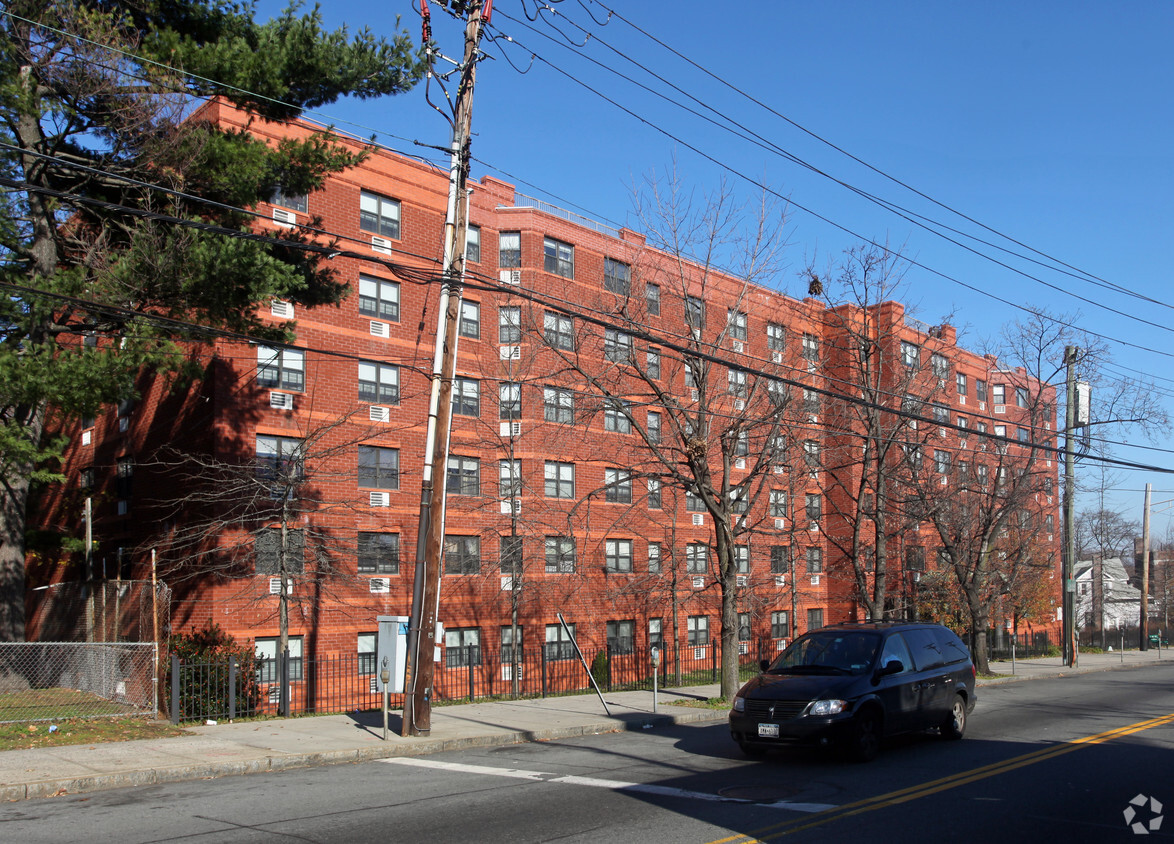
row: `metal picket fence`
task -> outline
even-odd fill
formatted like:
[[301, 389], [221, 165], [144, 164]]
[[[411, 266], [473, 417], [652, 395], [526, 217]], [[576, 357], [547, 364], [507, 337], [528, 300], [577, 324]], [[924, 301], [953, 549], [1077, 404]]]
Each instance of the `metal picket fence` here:
[[0, 722], [42, 721], [81, 717], [106, 717], [156, 714], [158, 707], [156, 681], [157, 647], [154, 643], [19, 642], [0, 644]]

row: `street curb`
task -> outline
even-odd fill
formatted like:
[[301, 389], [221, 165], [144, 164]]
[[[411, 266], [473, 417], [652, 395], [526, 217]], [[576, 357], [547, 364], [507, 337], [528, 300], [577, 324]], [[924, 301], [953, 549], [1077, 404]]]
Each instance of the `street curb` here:
[[277, 772], [293, 769], [372, 761], [405, 756], [419, 756], [471, 748], [494, 747], [621, 732], [660, 728], [682, 724], [720, 721], [726, 718], [725, 711], [701, 710], [695, 713], [655, 714], [619, 720], [611, 720], [567, 727], [536, 730], [519, 730], [490, 735], [450, 739], [428, 738], [408, 744], [289, 754], [267, 754], [251, 760], [161, 766], [128, 771], [0, 786], [0, 802], [15, 802], [117, 789], [250, 774]]

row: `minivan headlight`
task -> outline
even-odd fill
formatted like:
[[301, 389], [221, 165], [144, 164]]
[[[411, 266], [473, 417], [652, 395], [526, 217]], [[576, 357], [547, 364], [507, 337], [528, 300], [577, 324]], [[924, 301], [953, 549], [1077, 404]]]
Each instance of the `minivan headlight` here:
[[836, 699], [829, 699], [827, 700], [818, 700], [813, 703], [809, 711], [809, 715], [820, 716], [839, 714], [849, 707], [847, 701]]
[[734, 712], [745, 712], [745, 699], [742, 697], [736, 697], [733, 702], [732, 708]]

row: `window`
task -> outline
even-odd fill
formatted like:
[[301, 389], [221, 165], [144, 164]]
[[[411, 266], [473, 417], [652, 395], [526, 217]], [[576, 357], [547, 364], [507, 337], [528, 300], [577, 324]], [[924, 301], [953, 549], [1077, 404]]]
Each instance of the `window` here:
[[630, 504], [632, 499], [632, 493], [631, 474], [627, 469], [605, 469], [605, 500], [609, 503], [617, 503]]
[[359, 675], [370, 675], [376, 673], [376, 633], [358, 633], [357, 638], [357, 659]]
[[649, 411], [647, 417], [647, 437], [653, 444], [661, 442], [662, 432], [662, 419], [660, 411]]
[[746, 612], [738, 612], [738, 641], [745, 642], [750, 641], [751, 637], [751, 620], [750, 613]]
[[499, 268], [521, 268], [521, 257], [520, 232], [513, 232], [500, 232], [499, 237]]
[[481, 665], [480, 634], [479, 628], [453, 628], [445, 630], [445, 667], [459, 667]]
[[545, 655], [547, 660], [568, 660], [576, 658], [573, 640], [575, 624], [567, 624], [565, 628], [562, 624], [547, 624], [545, 630]]
[[817, 414], [820, 412], [821, 400], [820, 394], [814, 390], [804, 387], [802, 400], [804, 412], [810, 414]]
[[573, 463], [545, 461], [545, 497], [569, 499], [574, 497], [575, 491], [575, 467]]
[[949, 377], [950, 369], [949, 361], [944, 355], [935, 352], [931, 356], [931, 368], [934, 375], [944, 384]]
[[747, 512], [749, 503], [749, 492], [747, 488], [743, 487], [736, 487], [730, 491], [730, 511], [736, 514], [744, 514]]
[[127, 499], [131, 497], [133, 482], [135, 461], [133, 457], [119, 457], [116, 461], [116, 494], [119, 499]]
[[448, 459], [446, 479], [446, 492], [451, 494], [475, 496], [480, 494], [480, 471], [479, 460], [474, 457], [466, 457], [450, 455]]
[[767, 348], [772, 351], [783, 351], [785, 347], [785, 330], [784, 326], [769, 322], [766, 328], [767, 344]]
[[989, 478], [989, 468], [984, 464], [979, 463], [975, 466], [977, 482], [981, 489], [987, 486]]
[[94, 467], [86, 467], [79, 470], [79, 486], [84, 490], [92, 489], [95, 485], [96, 479], [96, 473]]
[[813, 472], [818, 471], [820, 464], [820, 445], [818, 441], [814, 440], [804, 440], [803, 447], [804, 461], [809, 470]]
[[750, 454], [748, 433], [745, 431], [738, 431], [735, 441], [733, 451], [734, 457], [746, 457]]
[[809, 361], [817, 361], [819, 358], [819, 340], [815, 335], [808, 333], [804, 333], [802, 340], [802, 357]]
[[564, 424], [574, 424], [574, 397], [572, 392], [568, 389], [556, 387], [544, 387], [544, 419], [549, 422]]
[[901, 341], [900, 345], [901, 359], [903, 364], [907, 367], [913, 369], [918, 369], [920, 362], [920, 348], [915, 344], [908, 341]]
[[806, 550], [806, 565], [808, 574], [814, 575], [822, 573], [822, 550], [818, 547], [808, 547]]
[[282, 531], [278, 528], [263, 528], [254, 535], [255, 573], [261, 575], [297, 574], [304, 572], [304, 535], [301, 529], [287, 529], [284, 556], [281, 547], [281, 537]]
[[608, 431], [627, 434], [631, 432], [630, 414], [631, 410], [631, 402], [621, 399], [608, 398], [604, 402], [604, 429]]
[[743, 341], [747, 339], [747, 314], [743, 312], [733, 309], [728, 309], [727, 322], [727, 328], [730, 338]]
[[360, 229], [381, 236], [393, 239], [400, 239], [400, 202], [366, 191], [362, 191], [360, 202]]
[[515, 420], [521, 418], [521, 384], [514, 382], [504, 382], [499, 385], [499, 420]]
[[624, 620], [620, 621], [607, 621], [606, 626], [607, 649], [610, 654], [630, 654], [635, 652], [635, 639], [634, 634], [635, 624], [633, 620]]
[[457, 575], [462, 574], [479, 574], [481, 565], [481, 553], [480, 538], [476, 536], [467, 536], [445, 535], [444, 542], [445, 573]]
[[459, 331], [460, 336], [473, 339], [480, 339], [480, 306], [478, 302], [462, 301], [460, 308]]
[[400, 535], [395, 533], [368, 532], [360, 531], [357, 537], [357, 569], [359, 574], [398, 574], [400, 558]]
[[1028, 428], [1020, 427], [1017, 430], [1017, 438], [1019, 443], [1024, 444], [1029, 444], [1031, 440], [1030, 435], [1030, 431]]
[[686, 388], [698, 389], [701, 380], [703, 371], [703, 366], [701, 361], [694, 358], [686, 358], [684, 371], [685, 381]]
[[544, 269], [548, 272], [570, 279], [574, 279], [574, 247], [569, 244], [546, 236], [544, 240]]
[[690, 574], [706, 574], [708, 569], [707, 560], [707, 545], [699, 543], [689, 543], [686, 548], [686, 571]]
[[748, 393], [747, 380], [747, 374], [745, 371], [731, 368], [727, 371], [728, 392], [735, 397], [745, 398]]
[[[279, 639], [275, 638], [256, 638], [255, 643], [255, 652], [259, 662], [258, 682], [271, 684], [279, 682], [281, 672], [278, 665], [278, 650]], [[287, 643], [289, 658], [289, 667], [288, 680], [293, 681], [300, 681], [304, 679], [303, 666], [303, 638], [299, 636], [288, 636]]]
[[1005, 404], [1006, 385], [1000, 384], [992, 385], [992, 400], [994, 404], [999, 405]]
[[291, 195], [284, 192], [283, 188], [279, 185], [273, 191], [270, 198], [270, 204], [279, 206], [303, 213], [307, 213], [308, 209], [307, 194]]
[[951, 457], [950, 453], [944, 450], [934, 450], [934, 460], [935, 472], [942, 474], [947, 474], [950, 470], [950, 461]]
[[749, 574], [750, 570], [750, 560], [749, 547], [745, 545], [736, 545], [734, 548], [734, 553], [735, 569], [738, 574]]
[[773, 406], [777, 408], [782, 408], [788, 403], [790, 395], [789, 386], [783, 382], [771, 379], [767, 383], [767, 389], [768, 397]]
[[257, 382], [260, 387], [300, 391], [304, 390], [304, 351], [296, 349], [278, 349], [258, 345], [257, 350]]
[[475, 379], [459, 377], [453, 378], [452, 393], [452, 410], [453, 414], [475, 417], [479, 417], [479, 382]]
[[296, 438], [277, 436], [256, 435], [257, 476], [277, 493], [284, 488], [299, 481], [302, 473], [302, 441]]
[[653, 574], [660, 573], [662, 569], [662, 548], [659, 542], [648, 542], [648, 571]]
[[684, 316], [686, 324], [697, 329], [701, 329], [705, 327], [705, 303], [701, 298], [687, 295], [685, 298], [685, 305]]
[[360, 445], [358, 449], [358, 486], [364, 488], [386, 489], [390, 490], [399, 489], [399, 450], [394, 448]]
[[686, 510], [692, 512], [703, 512], [707, 509], [700, 495], [689, 489], [686, 493]]
[[687, 643], [689, 647], [696, 647], [708, 645], [709, 639], [708, 618], [705, 616], [689, 616], [687, 620]]
[[646, 374], [648, 378], [655, 380], [661, 378], [661, 357], [658, 349], [653, 348], [649, 348], [646, 353]]
[[662, 500], [662, 487], [661, 480], [657, 478], [649, 478], [647, 482], [648, 494], [647, 501], [649, 509], [662, 509], [663, 505]]
[[813, 608], [807, 610], [807, 625], [809, 630], [817, 629], [823, 626], [823, 608]]
[[510, 499], [520, 497], [522, 490], [521, 461], [517, 459], [512, 460], [504, 459], [499, 462], [499, 497], [503, 499]]
[[984, 380], [976, 379], [975, 386], [977, 400], [985, 402], [987, 399], [987, 382]]
[[787, 492], [780, 490], [771, 490], [769, 493], [769, 514], [773, 517], [787, 517]]
[[546, 343], [553, 348], [567, 350], [573, 350], [574, 346], [573, 323], [570, 317], [548, 311], [544, 313], [544, 338]]
[[514, 640], [514, 626], [504, 625], [500, 627], [501, 655], [501, 662], [505, 665], [523, 662], [524, 627], [518, 626], [516, 648]]
[[617, 572], [632, 572], [632, 541], [624, 539], [620, 540], [610, 540], [605, 540], [605, 565], [607, 570]]
[[659, 618], [649, 619], [648, 630], [648, 634], [649, 648], [655, 648], [663, 650], [664, 646], [663, 633], [663, 619]]
[[604, 278], [603, 283], [605, 289], [621, 296], [628, 297], [630, 290], [630, 283], [631, 269], [629, 265], [611, 258], [604, 258]]
[[948, 423], [949, 419], [949, 410], [946, 405], [939, 403], [934, 403], [932, 407], [932, 413], [934, 421], [944, 424]]
[[958, 480], [962, 483], [968, 482], [970, 477], [970, 462], [965, 460], [960, 460], [957, 465], [957, 474]]
[[370, 403], [399, 404], [399, 369], [395, 366], [371, 362], [360, 361], [358, 365], [358, 397], [360, 401]]
[[481, 231], [479, 227], [471, 225], [467, 227], [466, 234], [465, 255], [466, 261], [479, 263], [481, 259], [480, 238]]
[[771, 573], [775, 575], [785, 575], [789, 573], [790, 567], [790, 546], [782, 545], [776, 545], [770, 547]]
[[610, 361], [624, 363], [633, 359], [633, 340], [631, 336], [623, 332], [613, 329], [604, 329], [604, 358]]
[[1025, 387], [1015, 387], [1016, 401], [1016, 405], [1021, 408], [1027, 408], [1029, 404], [1029, 390]]
[[359, 285], [360, 289], [359, 304], [359, 313], [365, 315], [393, 322], [398, 322], [400, 318], [400, 288], [398, 283], [378, 279], [360, 275]]
[[789, 637], [789, 620], [787, 611], [772, 611], [771, 616], [771, 638], [776, 639], [783, 639]]
[[966, 397], [968, 394], [968, 379], [966, 374], [961, 372], [956, 372], [956, 392], [959, 397]]
[[500, 571], [505, 574], [521, 573], [523, 562], [523, 538], [516, 536], [503, 536], [500, 541], [499, 556], [499, 563]]
[[806, 493], [805, 510], [807, 519], [811, 521], [817, 521], [821, 518], [822, 504], [822, 498], [820, 493]]
[[545, 541], [545, 569], [547, 573], [573, 573], [575, 569], [575, 547], [573, 538], [564, 536], [546, 536]]
[[649, 283], [645, 285], [645, 297], [647, 310], [650, 315], [659, 315], [660, 311], [660, 286]]
[[521, 342], [521, 308], [517, 306], [501, 306], [499, 310], [499, 344], [515, 344]]

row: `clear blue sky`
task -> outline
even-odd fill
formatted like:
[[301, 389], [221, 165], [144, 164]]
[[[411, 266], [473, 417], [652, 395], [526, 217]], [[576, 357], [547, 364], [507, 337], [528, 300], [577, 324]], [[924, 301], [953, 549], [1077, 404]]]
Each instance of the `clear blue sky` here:
[[[1174, 49], [1174, 4], [1163, 2], [816, 2], [622, 2], [559, 1], [536, 22], [534, 2], [496, 0], [487, 60], [480, 65], [474, 110], [474, 178], [490, 173], [517, 184], [520, 191], [605, 221], [633, 225], [631, 185], [650, 172], [663, 172], [673, 161], [699, 192], [712, 191], [725, 174], [749, 197], [758, 191], [737, 173], [763, 183], [856, 236], [793, 207], [790, 214], [791, 274], [778, 280], [782, 289], [801, 294], [798, 272], [813, 255], [821, 264], [861, 238], [904, 245], [904, 253], [930, 269], [912, 268], [902, 299], [926, 323], [952, 313], [964, 346], [984, 350], [1024, 306], [1072, 316], [1083, 328], [1108, 336], [1116, 370], [1150, 376], [1169, 407], [1174, 385], [1174, 295], [1168, 271], [1174, 199]], [[609, 68], [682, 102], [685, 98], [648, 74], [660, 75], [707, 107], [839, 180], [984, 239], [999, 239], [858, 164], [769, 112], [774, 111], [953, 209], [1077, 269], [1158, 301], [1144, 302], [976, 244], [979, 249], [1060, 289], [1054, 289], [959, 248], [769, 150], [742, 140], [634, 86]], [[329, 106], [313, 116], [413, 155], [439, 156], [411, 143], [448, 145], [448, 125], [425, 104], [423, 86], [396, 99]], [[418, 3], [336, 0], [323, 9], [328, 24], [391, 33], [395, 14], [418, 41]], [[1174, 498], [1174, 475], [1118, 471], [1111, 505], [1140, 522], [1143, 484], [1153, 482], [1156, 501]], [[434, 35], [446, 55], [460, 54], [460, 30], [433, 4]], [[1174, 469], [1174, 453], [1118, 447], [1116, 457]], [[725, 87], [648, 37], [659, 40], [731, 85]], [[1070, 291], [1129, 315], [1114, 314], [1065, 294]], [[258, 6], [263, 18], [285, 5], [266, 0]], [[1136, 443], [1174, 449], [1171, 440], [1148, 443], [1134, 435]], [[1165, 531], [1168, 513], [1155, 518], [1155, 531]], [[639, 114], [643, 123], [599, 95]], [[613, 2], [626, 21], [607, 14]]]

